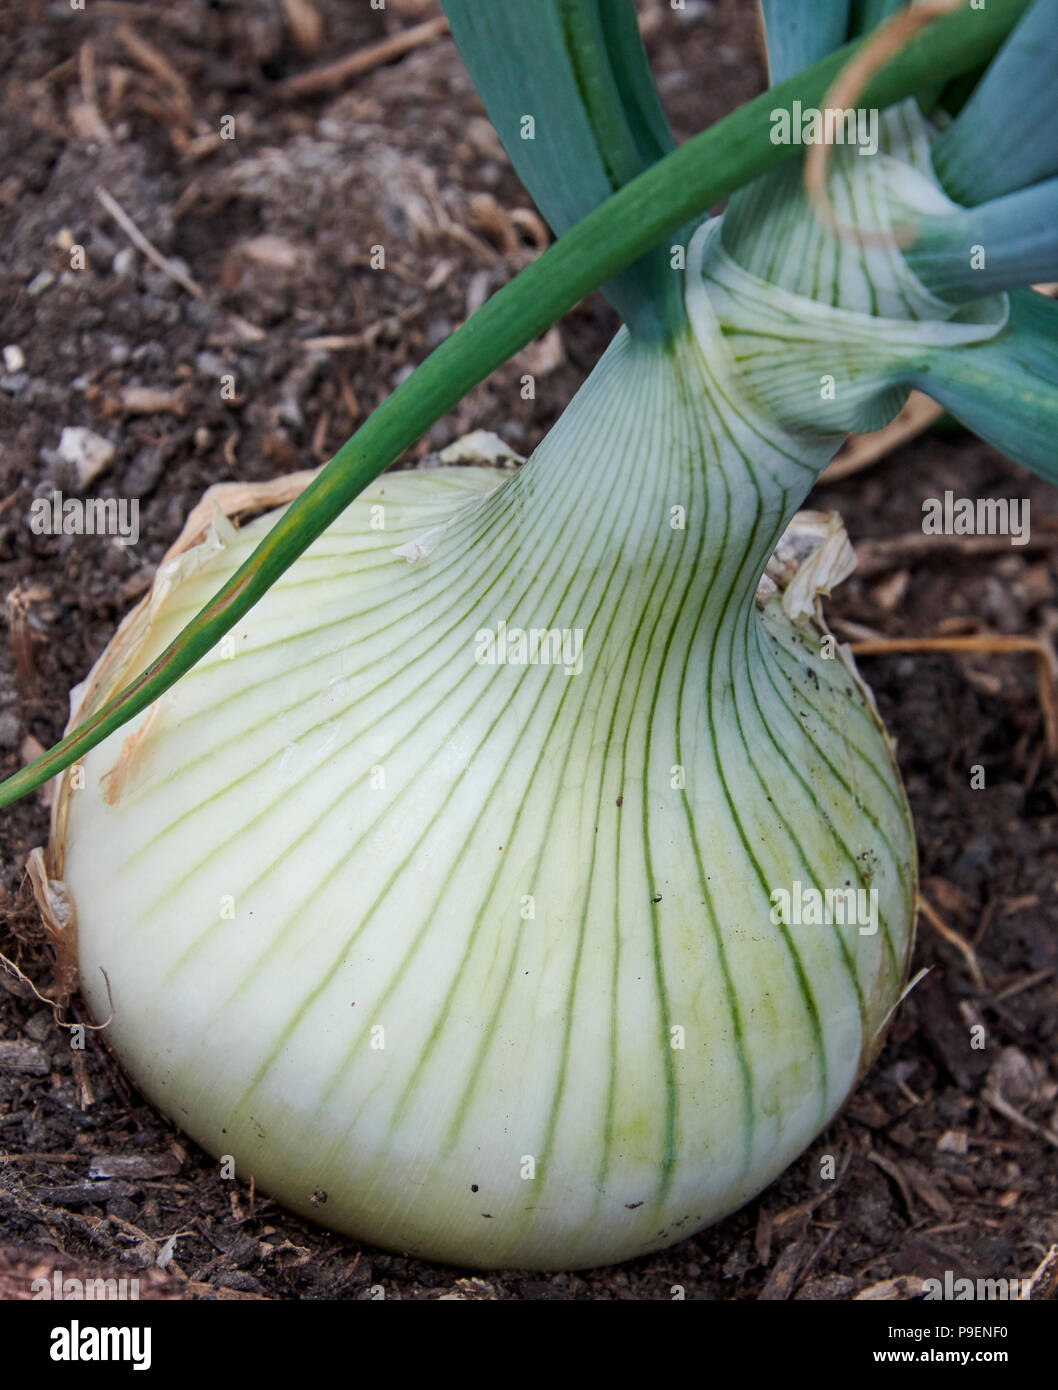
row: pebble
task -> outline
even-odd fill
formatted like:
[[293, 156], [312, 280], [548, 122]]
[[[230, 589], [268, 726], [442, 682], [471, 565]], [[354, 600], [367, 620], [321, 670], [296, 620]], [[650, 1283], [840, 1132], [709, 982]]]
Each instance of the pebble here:
[[25, 356], [21, 347], [15, 344], [9, 344], [2, 349], [3, 364], [6, 372], [13, 374], [20, 373], [25, 364]]
[[44, 270], [34, 277], [27, 286], [27, 291], [30, 296], [38, 296], [50, 287], [55, 281], [55, 274], [49, 270]]
[[27, 1036], [37, 1043], [43, 1043], [53, 1035], [55, 1026], [52, 1014], [47, 1011], [40, 1011], [32, 1016], [26, 1023], [23, 1030]]
[[[143, 280], [149, 292], [159, 298], [170, 299], [184, 292], [168, 273], [152, 266], [147, 268], [144, 272]], [[184, 275], [190, 278], [190, 266], [184, 261], [177, 257], [171, 257], [169, 262], [173, 269], [180, 271]]]
[[61, 434], [57, 454], [60, 460], [74, 465], [80, 486], [85, 486], [107, 469], [115, 453], [115, 445], [86, 427], [64, 426]]
[[201, 351], [195, 355], [195, 368], [201, 375], [218, 379], [224, 374], [226, 369], [224, 360], [219, 354], [208, 351]]
[[436, 348], [453, 333], [453, 323], [446, 317], [435, 318], [430, 324], [425, 335], [425, 344], [428, 349]]
[[142, 498], [149, 495], [157, 485], [164, 471], [165, 461], [163, 450], [157, 446], [145, 446], [139, 450], [126, 471], [124, 479], [124, 489], [130, 497]]
[[1039, 1082], [1032, 1060], [1023, 1052], [1012, 1045], [1003, 1048], [989, 1075], [989, 1083], [1005, 1100], [1019, 1109], [1030, 1105], [1037, 1097]]
[[0, 748], [9, 749], [15, 748], [19, 744], [20, 728], [19, 716], [12, 710], [6, 710], [0, 713]]

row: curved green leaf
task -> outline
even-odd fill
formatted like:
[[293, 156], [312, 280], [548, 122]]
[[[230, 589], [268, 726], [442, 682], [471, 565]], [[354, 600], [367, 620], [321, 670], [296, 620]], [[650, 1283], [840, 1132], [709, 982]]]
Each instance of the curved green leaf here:
[[907, 383], [931, 396], [961, 422], [1002, 453], [1054, 483], [1058, 477], [1058, 304], [1031, 290], [1011, 295], [1011, 316], [1007, 328], [993, 340], [975, 347], [935, 352], [906, 377]]
[[949, 195], [957, 202], [973, 207], [1058, 174], [1058, 123], [1055, 119], [1054, 73], [1058, 67], [1058, 17], [1054, 0], [1035, 0], [989, 67], [952, 126], [939, 137], [934, 147], [934, 169]]
[[997, 292], [1058, 280], [1058, 177], [950, 216], [920, 218], [916, 240], [907, 253], [908, 264], [931, 291], [950, 299], [970, 299]]
[[848, 35], [850, 0], [760, 0], [766, 29], [770, 80], [773, 86], [784, 81], [844, 44]]
[[[561, 234], [674, 147], [642, 46], [633, 0], [521, 0], [508, 4], [482, 4], [480, 0], [444, 0], [443, 6], [457, 44], [490, 117], [519, 176], [556, 233]], [[670, 266], [666, 248], [656, 248], [606, 286], [604, 291], [635, 334], [654, 337], [683, 322], [678, 280]]]

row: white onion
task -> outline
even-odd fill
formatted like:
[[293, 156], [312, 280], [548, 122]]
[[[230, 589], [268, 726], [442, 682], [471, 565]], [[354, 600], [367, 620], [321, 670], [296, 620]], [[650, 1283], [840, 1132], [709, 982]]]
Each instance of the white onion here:
[[[841, 655], [825, 660], [813, 619], [789, 620], [778, 592], [759, 610], [754, 597], [766, 560], [836, 441], [786, 433], [741, 395], [722, 336], [705, 300], [694, 305], [692, 330], [670, 347], [634, 341], [623, 330], [545, 442], [517, 474], [464, 467], [384, 475], [305, 553], [234, 633], [152, 709], [84, 759], [84, 789], [60, 788], [50, 866], [75, 901], [82, 985], [97, 1018], [114, 1009], [111, 1044], [145, 1093], [199, 1143], [298, 1212], [380, 1245], [471, 1266], [582, 1267], [626, 1258], [676, 1241], [748, 1200], [798, 1155], [834, 1114], [871, 1058], [906, 977], [915, 891], [914, 839], [892, 752], [866, 689]], [[276, 512], [175, 561], [92, 673], [80, 717], [160, 651], [274, 524]], [[772, 892], [794, 884], [877, 890], [879, 928], [772, 923]], [[476, 663], [481, 633], [500, 626], [583, 632], [582, 667]]]

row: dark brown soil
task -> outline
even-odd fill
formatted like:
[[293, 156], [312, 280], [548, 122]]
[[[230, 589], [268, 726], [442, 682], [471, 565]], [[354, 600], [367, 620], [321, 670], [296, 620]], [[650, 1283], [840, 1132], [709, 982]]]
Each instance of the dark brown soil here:
[[[533, 225], [505, 215], [531, 206], [493, 136], [450, 41], [442, 38], [325, 96], [281, 100], [279, 82], [435, 12], [430, 4], [393, 0], [383, 13], [345, 0], [315, 0], [325, 42], [315, 59], [297, 49], [280, 0], [169, 0], [164, 6], [92, 0], [85, 12], [35, 0], [0, 12], [3, 105], [0, 168], [0, 344], [21, 346], [26, 362], [0, 374], [0, 553], [11, 634], [0, 655], [0, 751], [4, 776], [63, 731], [69, 688], [84, 676], [208, 484], [264, 478], [323, 462], [408, 370], [532, 254]], [[890, 1279], [875, 1295], [913, 1297], [927, 1276], [1027, 1277], [1058, 1238], [1058, 1070], [1058, 781], [1045, 745], [1032, 656], [893, 655], [860, 662], [895, 738], [919, 832], [924, 894], [947, 924], [974, 945], [983, 983], [976, 984], [961, 951], [922, 921], [915, 965], [932, 969], [900, 1011], [882, 1056], [842, 1116], [778, 1182], [733, 1218], [659, 1255], [589, 1274], [475, 1276], [375, 1251], [309, 1226], [244, 1187], [217, 1181], [217, 1167], [142, 1101], [97, 1040], [79, 1055], [27, 987], [0, 971], [0, 1296], [23, 1296], [32, 1271], [142, 1274], [152, 1296], [326, 1298], [506, 1299], [690, 1297], [846, 1299]], [[829, 616], [894, 637], [976, 630], [1053, 635], [1058, 625], [1058, 495], [962, 432], [934, 432], [814, 500], [841, 510], [853, 539], [921, 536], [921, 500], [942, 494], [1031, 497], [1033, 543], [967, 559], [942, 547], [851, 579], [833, 600]], [[753, 7], [689, 1], [683, 14], [653, 4], [648, 46], [677, 137], [686, 138], [761, 88], [764, 79]], [[591, 368], [616, 322], [596, 296], [531, 351], [539, 396], [520, 400], [521, 363], [508, 364], [432, 430], [421, 452], [484, 426], [528, 453]], [[125, 550], [102, 538], [34, 536], [26, 522], [35, 490], [75, 492], [76, 479], [55, 453], [63, 425], [89, 426], [116, 446], [93, 495], [141, 498], [141, 543]], [[47, 811], [37, 795], [4, 813], [0, 826], [5, 912], [0, 948], [46, 990], [52, 974], [21, 865], [47, 834]], [[95, 195], [102, 185], [164, 256], [182, 261], [201, 298], [146, 261]], [[358, 347], [306, 348], [306, 338], [367, 334]], [[152, 387], [169, 398], [145, 412], [129, 387]], [[820, 1180], [823, 1154], [837, 1157], [839, 1180]], [[373, 244], [386, 244], [386, 274], [369, 267]], [[235, 140], [217, 138], [223, 116], [235, 115]], [[221, 399], [222, 374], [235, 375], [236, 400]], [[986, 789], [970, 790], [971, 766], [985, 768]], [[71, 270], [71, 245], [84, 246], [85, 269]], [[973, 1024], [984, 1024], [984, 1050], [970, 1048]]]

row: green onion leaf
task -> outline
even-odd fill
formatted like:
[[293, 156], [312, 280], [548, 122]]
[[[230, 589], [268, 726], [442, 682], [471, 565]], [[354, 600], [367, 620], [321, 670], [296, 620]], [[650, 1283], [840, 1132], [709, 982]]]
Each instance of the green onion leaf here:
[[957, 350], [943, 349], [930, 353], [903, 380], [931, 396], [961, 422], [1000, 451], [1050, 481], [1058, 481], [1058, 304], [1033, 290], [1011, 293], [1008, 326], [990, 342]]
[[[443, 6], [459, 48], [492, 121], [519, 176], [556, 233], [560, 235], [675, 146], [652, 79], [639, 32], [633, 0], [519, 0], [512, 4], [483, 4], [478, 0], [444, 0]], [[682, 311], [677, 274], [670, 266], [667, 247], [658, 247], [603, 288], [632, 331], [644, 336], [661, 336], [680, 324]]]
[[947, 192], [955, 201], [972, 207], [1058, 174], [1058, 122], [1055, 118], [1054, 76], [1058, 65], [1058, 20], [1054, 0], [1035, 0], [989, 67], [950, 129], [941, 135], [934, 148], [934, 167]]
[[843, 45], [848, 37], [850, 0], [760, 0], [766, 28], [770, 81], [772, 86], [781, 83]]
[[949, 216], [920, 218], [915, 242], [907, 253], [908, 264], [933, 293], [952, 299], [972, 299], [986, 294], [1058, 280], [1058, 178], [1054, 178]]

